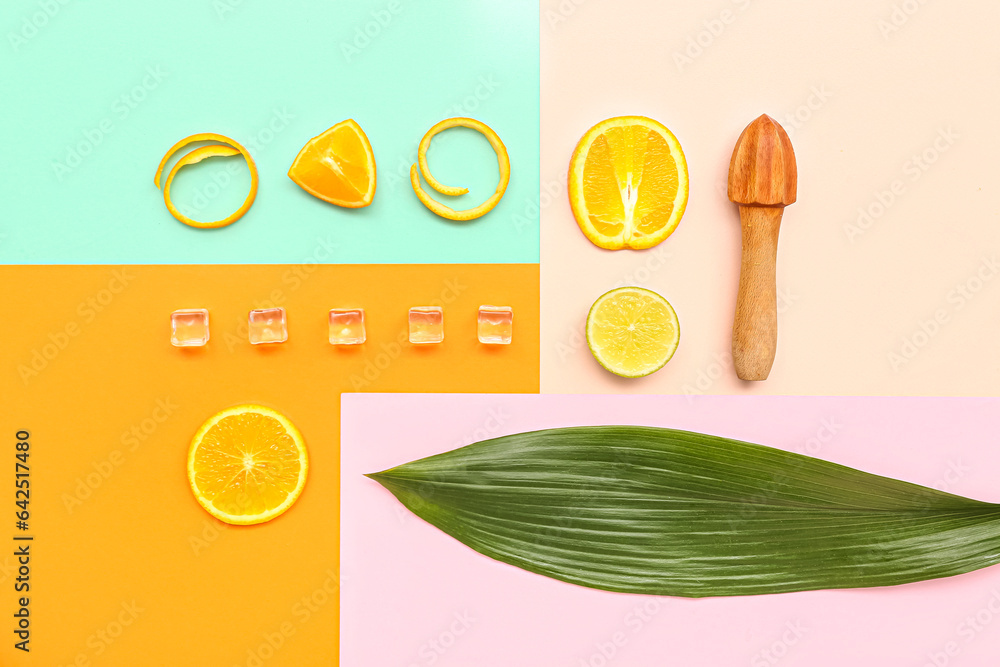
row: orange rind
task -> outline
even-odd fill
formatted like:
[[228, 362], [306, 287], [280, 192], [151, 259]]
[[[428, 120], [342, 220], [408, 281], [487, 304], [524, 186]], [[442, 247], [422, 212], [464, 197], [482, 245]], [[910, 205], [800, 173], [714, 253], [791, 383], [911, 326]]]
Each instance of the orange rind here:
[[[467, 221], [481, 217], [494, 208], [503, 196], [510, 180], [510, 160], [505, 146], [495, 131], [486, 124], [474, 119], [462, 117], [457, 117], [444, 120], [434, 125], [421, 139], [418, 149], [418, 162], [412, 165], [410, 171], [411, 184], [419, 200], [430, 210], [441, 217], [455, 221]], [[456, 210], [433, 199], [423, 188], [420, 181], [421, 175], [434, 190], [448, 196], [458, 196], [467, 193], [469, 189], [443, 185], [432, 176], [427, 160], [427, 152], [434, 136], [443, 131], [453, 127], [464, 127], [478, 131], [486, 137], [497, 155], [499, 174], [499, 181], [495, 191], [488, 199], [478, 206], [463, 210]]]
[[[157, 188], [161, 188], [161, 178], [165, 165], [174, 154], [189, 144], [205, 141], [216, 141], [221, 143], [202, 146], [194, 149], [182, 156], [169, 172], [162, 187], [165, 205], [170, 213], [179, 221], [192, 227], [205, 229], [223, 227], [233, 223], [242, 217], [254, 202], [258, 187], [258, 175], [255, 163], [248, 152], [242, 145], [230, 138], [216, 133], [197, 133], [189, 136], [179, 141], [170, 148], [161, 160], [153, 180]], [[181, 168], [211, 157], [228, 157], [241, 154], [247, 163], [251, 177], [250, 191], [240, 208], [230, 215], [220, 220], [205, 222], [195, 220], [181, 213], [172, 202], [170, 192], [172, 181]]]

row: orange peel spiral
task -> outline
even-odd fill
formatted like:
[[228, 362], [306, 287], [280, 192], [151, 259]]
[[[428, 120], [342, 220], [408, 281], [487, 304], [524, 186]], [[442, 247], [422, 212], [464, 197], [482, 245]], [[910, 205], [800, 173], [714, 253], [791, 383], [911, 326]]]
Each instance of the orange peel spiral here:
[[[162, 159], [156, 171], [154, 182], [157, 188], [161, 188], [161, 176], [167, 162], [179, 150], [192, 143], [204, 141], [216, 141], [220, 143], [203, 146], [194, 149], [182, 156], [169, 172], [162, 187], [165, 205], [170, 213], [179, 221], [192, 227], [205, 229], [223, 227], [233, 223], [242, 217], [254, 202], [258, 187], [258, 174], [256, 166], [248, 151], [240, 144], [231, 138], [215, 133], [197, 133], [180, 140], [169, 149]], [[250, 191], [240, 208], [230, 215], [217, 221], [201, 222], [186, 216], [177, 209], [170, 198], [170, 188], [174, 178], [181, 168], [208, 158], [233, 156], [238, 154], [242, 155], [247, 163], [251, 177]]]
[[[418, 149], [418, 162], [412, 165], [410, 171], [411, 184], [419, 200], [430, 210], [441, 217], [455, 221], [468, 221], [482, 216], [494, 208], [503, 196], [510, 180], [510, 160], [505, 146], [495, 131], [486, 124], [472, 118], [456, 117], [441, 121], [428, 130], [421, 140]], [[467, 193], [469, 189], [443, 185], [431, 175], [427, 159], [427, 152], [434, 136], [443, 131], [453, 127], [466, 127], [480, 132], [486, 137], [496, 153], [500, 177], [496, 190], [488, 199], [478, 206], [463, 210], [456, 210], [432, 198], [421, 185], [420, 179], [421, 175], [434, 190], [448, 196], [457, 196]]]

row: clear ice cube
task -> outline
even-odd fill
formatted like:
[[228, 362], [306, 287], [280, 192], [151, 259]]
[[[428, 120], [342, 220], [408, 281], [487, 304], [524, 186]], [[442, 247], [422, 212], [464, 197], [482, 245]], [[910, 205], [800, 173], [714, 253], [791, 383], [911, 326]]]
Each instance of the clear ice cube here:
[[409, 308], [409, 343], [414, 344], [434, 344], [444, 342], [443, 308], [436, 306], [421, 306]]
[[513, 323], [512, 307], [501, 306], [481, 305], [478, 312], [478, 339], [482, 344], [505, 345], [511, 344]]
[[181, 309], [174, 311], [171, 315], [171, 344], [177, 347], [198, 347], [203, 346], [209, 341], [209, 312], [205, 309]]
[[284, 343], [288, 338], [286, 322], [286, 316], [284, 308], [276, 308], [256, 309], [249, 312], [248, 322], [249, 326], [249, 342], [254, 345], [263, 344]]
[[363, 344], [366, 339], [364, 309], [330, 309], [329, 314], [329, 342], [333, 345], [356, 345]]

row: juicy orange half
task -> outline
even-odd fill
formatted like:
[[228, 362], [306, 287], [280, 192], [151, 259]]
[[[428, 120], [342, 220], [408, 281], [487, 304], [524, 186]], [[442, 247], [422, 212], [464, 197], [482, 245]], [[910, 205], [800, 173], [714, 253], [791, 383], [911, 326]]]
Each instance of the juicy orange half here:
[[207, 420], [192, 439], [188, 456], [188, 477], [193, 492], [199, 504], [211, 514], [225, 523], [247, 525], [268, 521], [282, 514], [297, 500], [305, 484], [308, 471], [308, 456], [303, 438], [293, 424], [282, 414], [261, 405], [240, 405], [221, 411]]
[[372, 203], [376, 186], [376, 163], [370, 142], [359, 124], [351, 118], [335, 125], [309, 141], [299, 152], [289, 170], [288, 175], [295, 183], [314, 196], [327, 202], [341, 207], [360, 208]]
[[607, 119], [592, 127], [581, 139], [572, 156], [568, 177], [570, 202], [578, 225], [590, 241], [602, 248], [614, 250], [625, 248], [642, 249], [657, 245], [673, 232], [684, 213], [688, 196], [688, 174], [685, 156], [675, 136], [659, 122], [642, 116], [624, 116]]

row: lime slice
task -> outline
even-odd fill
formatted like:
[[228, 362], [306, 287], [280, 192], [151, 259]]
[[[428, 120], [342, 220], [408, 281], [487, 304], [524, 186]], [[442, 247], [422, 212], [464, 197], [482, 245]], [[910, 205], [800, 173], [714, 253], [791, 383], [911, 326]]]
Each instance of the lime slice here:
[[677, 315], [668, 301], [656, 292], [638, 287], [624, 287], [609, 291], [597, 299], [587, 317], [586, 330], [588, 345], [596, 360], [607, 370], [620, 376], [634, 378], [648, 375], [662, 368], [672, 357], [678, 345], [680, 333]]

